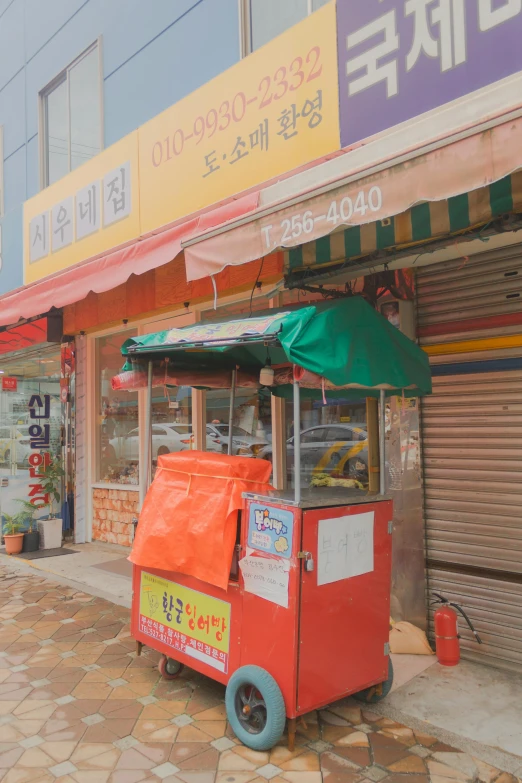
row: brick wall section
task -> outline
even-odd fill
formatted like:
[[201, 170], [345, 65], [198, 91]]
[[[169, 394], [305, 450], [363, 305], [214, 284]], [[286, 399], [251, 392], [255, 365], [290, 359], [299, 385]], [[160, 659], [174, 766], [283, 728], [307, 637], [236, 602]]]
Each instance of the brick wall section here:
[[139, 493], [135, 491], [104, 489], [93, 489], [93, 539], [125, 546], [131, 546], [133, 533], [132, 519], [136, 517], [139, 499]]

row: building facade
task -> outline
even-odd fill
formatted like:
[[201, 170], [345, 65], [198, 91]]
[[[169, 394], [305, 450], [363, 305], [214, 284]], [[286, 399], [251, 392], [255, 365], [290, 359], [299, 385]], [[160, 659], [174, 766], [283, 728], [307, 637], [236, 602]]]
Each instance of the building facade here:
[[[522, 469], [519, 378], [522, 358], [520, 266], [522, 63], [514, 41], [522, 27], [522, 4], [517, 0], [415, 4], [394, 0], [384, 10], [378, 0], [354, 6], [347, 0], [280, 2], [233, 0], [157, 4], [153, 14], [136, 3], [49, 3], [16, 0], [0, 9], [4, 86], [0, 91], [0, 123], [3, 127], [3, 185], [0, 361], [6, 383], [2, 395], [2, 509], [25, 487], [38, 498], [38, 487], [27, 484], [31, 466], [61, 448], [67, 470], [63, 514], [77, 542], [100, 540], [129, 546], [146, 490], [160, 454], [194, 447], [222, 451], [229, 414], [229, 392], [202, 392], [155, 379], [152, 397], [152, 460], [145, 465], [145, 391], [121, 385], [121, 346], [128, 337], [281, 306], [291, 307], [333, 296], [361, 294], [429, 353], [435, 393], [418, 404], [392, 396], [387, 408], [387, 486], [394, 499], [393, 617], [425, 626], [429, 618], [426, 597], [434, 589], [467, 606], [485, 643], [479, 650], [463, 631], [466, 654], [497, 666], [522, 666], [520, 477]], [[353, 449], [354, 476], [369, 474], [364, 454], [367, 403], [339, 399], [324, 405], [307, 401], [302, 412], [304, 444], [309, 449], [311, 478], [333, 471], [344, 443]], [[237, 397], [233, 414], [240, 452], [252, 456], [293, 435], [284, 401], [249, 392]], [[288, 466], [274, 464], [274, 483], [284, 485]]]

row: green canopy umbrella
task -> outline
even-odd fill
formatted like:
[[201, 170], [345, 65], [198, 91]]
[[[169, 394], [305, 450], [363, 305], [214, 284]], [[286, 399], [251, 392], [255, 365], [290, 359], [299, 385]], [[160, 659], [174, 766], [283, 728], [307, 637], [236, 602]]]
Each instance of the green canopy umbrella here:
[[[336, 386], [354, 388], [352, 396], [359, 396], [362, 388], [368, 396], [378, 396], [383, 389], [388, 396], [404, 392], [408, 396], [419, 396], [431, 393], [431, 376], [428, 357], [420, 348], [377, 312], [361, 296], [282, 311], [271, 310], [265, 315], [174, 329], [129, 339], [121, 349], [125, 356], [151, 359], [168, 357], [173, 367], [181, 369], [202, 368], [238, 368], [255, 372], [265, 366], [268, 352], [272, 364], [294, 363], [324, 378]], [[350, 389], [343, 389], [343, 396], [350, 396]]]
[[[431, 393], [431, 376], [428, 357], [419, 347], [376, 311], [361, 297], [352, 297], [294, 309], [272, 310], [247, 318], [213, 322], [159, 332], [129, 339], [122, 347], [122, 354], [126, 357], [149, 360], [149, 400], [152, 386], [152, 363], [155, 358], [168, 359], [173, 368], [181, 370], [202, 369], [231, 369], [231, 427], [236, 375], [237, 370], [258, 371], [270, 361], [273, 365], [292, 363], [314, 373], [343, 391], [326, 392], [326, 396], [358, 397], [363, 389], [367, 396], [379, 396], [381, 401], [380, 416], [381, 494], [384, 494], [384, 400], [386, 395], [422, 396]], [[300, 471], [300, 385], [294, 380], [293, 387], [294, 411], [294, 461], [296, 476]], [[290, 384], [272, 389], [272, 393], [287, 397], [291, 388]], [[296, 480], [295, 501], [300, 501], [300, 482]], [[320, 391], [306, 390], [308, 396], [320, 396]], [[229, 454], [232, 449], [232, 429], [229, 438]]]

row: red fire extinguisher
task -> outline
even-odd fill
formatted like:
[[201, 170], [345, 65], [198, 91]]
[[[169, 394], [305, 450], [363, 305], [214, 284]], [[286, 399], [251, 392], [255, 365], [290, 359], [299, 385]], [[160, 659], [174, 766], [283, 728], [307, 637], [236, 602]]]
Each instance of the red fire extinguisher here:
[[446, 666], [455, 666], [459, 663], [460, 657], [460, 649], [458, 629], [458, 616], [457, 612], [463, 616], [479, 644], [483, 643], [464, 610], [458, 604], [450, 602], [447, 598], [437, 593], [433, 593], [436, 599], [432, 604], [441, 604], [434, 614], [434, 621], [436, 645], [436, 652], [439, 663]]

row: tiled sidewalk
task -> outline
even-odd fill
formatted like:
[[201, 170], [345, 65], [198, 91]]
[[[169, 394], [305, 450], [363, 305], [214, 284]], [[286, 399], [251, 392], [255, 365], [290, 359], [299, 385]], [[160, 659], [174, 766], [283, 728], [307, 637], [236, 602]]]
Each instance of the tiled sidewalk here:
[[7, 568], [0, 567], [0, 782], [5, 783], [135, 783], [157, 781], [168, 783], [320, 783], [323, 779], [331, 783], [444, 783], [519, 783], [516, 779], [437, 741], [360, 707], [349, 698], [319, 713], [309, 714], [299, 725], [296, 751], [291, 754], [283, 743], [268, 753], [253, 752], [236, 741], [226, 721], [223, 687], [187, 669], [179, 681], [163, 682], [156, 669], [158, 654], [147, 650], [137, 659], [129, 630], [129, 612], [121, 607], [36, 576], [12, 577]]

